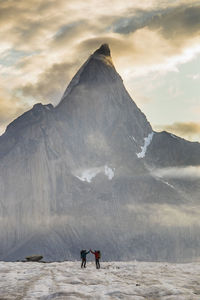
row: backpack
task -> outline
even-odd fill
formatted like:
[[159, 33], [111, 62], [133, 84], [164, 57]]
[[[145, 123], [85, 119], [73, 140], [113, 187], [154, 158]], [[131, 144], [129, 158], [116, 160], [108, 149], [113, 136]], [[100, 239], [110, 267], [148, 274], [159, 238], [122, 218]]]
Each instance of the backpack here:
[[98, 257], [100, 260], [101, 256], [101, 253], [98, 249], [97, 254], [98, 252]]
[[83, 258], [84, 254], [85, 251], [83, 250], [81, 250], [80, 254], [81, 260]]

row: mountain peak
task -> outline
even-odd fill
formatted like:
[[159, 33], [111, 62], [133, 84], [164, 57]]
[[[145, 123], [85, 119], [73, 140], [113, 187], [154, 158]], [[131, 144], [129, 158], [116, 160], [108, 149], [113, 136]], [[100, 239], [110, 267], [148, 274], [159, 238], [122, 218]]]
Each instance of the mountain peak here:
[[95, 54], [99, 54], [107, 56], [112, 56], [110, 54], [110, 50], [109, 45], [105, 43], [106, 44], [103, 44], [99, 47], [101, 48], [99, 48], [93, 53]]
[[[116, 71], [112, 61], [109, 45], [105, 43], [100, 46], [88, 59], [82, 66], [78, 71], [71, 81], [64, 93], [58, 106], [63, 102], [63, 99], [67, 97], [71, 92], [73, 88], [82, 82], [89, 81], [94, 83], [94, 81], [98, 82], [99, 79], [99, 84], [104, 82], [108, 83], [109, 79], [112, 81], [117, 78], [120, 77], [118, 73]], [[105, 77], [105, 73], [106, 75], [108, 77]], [[104, 76], [101, 75], [104, 73]]]

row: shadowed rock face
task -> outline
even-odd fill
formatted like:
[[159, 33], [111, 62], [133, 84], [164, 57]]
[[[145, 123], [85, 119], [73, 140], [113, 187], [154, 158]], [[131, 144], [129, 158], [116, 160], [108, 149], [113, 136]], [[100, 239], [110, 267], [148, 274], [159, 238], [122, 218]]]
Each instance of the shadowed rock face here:
[[[161, 168], [200, 165], [200, 143], [192, 143], [166, 133], [155, 133], [145, 116], [136, 105], [127, 92], [120, 76], [115, 70], [108, 45], [104, 44], [90, 56], [74, 77], [64, 93], [58, 106], [38, 104], [9, 125], [4, 135], [0, 136], [0, 223], [1, 227], [0, 238], [0, 259], [14, 260], [21, 259], [31, 253], [41, 253], [45, 260], [75, 259], [79, 258], [79, 250], [87, 248], [101, 249], [104, 259], [119, 259], [172, 260], [176, 261], [198, 256], [200, 247], [196, 241], [199, 230], [195, 228], [191, 238], [191, 229], [185, 227], [182, 216], [190, 218], [192, 207], [198, 206], [198, 195], [200, 191], [200, 184], [198, 178], [179, 178], [160, 176], [156, 170]], [[177, 215], [180, 216], [180, 225], [176, 227]], [[186, 246], [190, 239], [190, 247]]]
[[102, 44], [104, 45], [100, 45], [102, 46], [93, 53], [97, 55], [101, 54], [105, 56], [111, 56], [110, 50], [108, 44]]

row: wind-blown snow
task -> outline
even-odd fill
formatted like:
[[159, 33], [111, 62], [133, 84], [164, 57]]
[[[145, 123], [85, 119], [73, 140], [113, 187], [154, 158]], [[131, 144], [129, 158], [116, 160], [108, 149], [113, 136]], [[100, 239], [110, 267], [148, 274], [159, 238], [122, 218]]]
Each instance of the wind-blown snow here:
[[111, 181], [114, 176], [114, 169], [111, 168], [106, 165], [104, 167], [100, 167], [88, 169], [81, 171], [80, 174], [76, 175], [75, 175], [79, 180], [84, 181], [90, 183], [91, 183], [93, 178], [95, 178], [99, 173], [103, 173], [108, 177], [109, 181], [110, 179]]
[[86, 269], [80, 269], [80, 262], [44, 263], [36, 263], [32, 262], [26, 263], [18, 262], [12, 263], [0, 262], [0, 270], [1, 274], [0, 287], [0, 299], [7, 299], [11, 300], [18, 299], [28, 300], [69, 299], [114, 299], [155, 300], [200, 300], [200, 294], [199, 284], [200, 280], [200, 263], [180, 264], [131, 262], [105, 262], [101, 263], [101, 269], [96, 271], [94, 262], [89, 262]]
[[141, 152], [139, 153], [137, 153], [138, 158], [144, 158], [148, 147], [150, 144], [153, 138], [154, 132], [151, 132], [148, 136], [144, 138], [144, 144], [141, 148]]

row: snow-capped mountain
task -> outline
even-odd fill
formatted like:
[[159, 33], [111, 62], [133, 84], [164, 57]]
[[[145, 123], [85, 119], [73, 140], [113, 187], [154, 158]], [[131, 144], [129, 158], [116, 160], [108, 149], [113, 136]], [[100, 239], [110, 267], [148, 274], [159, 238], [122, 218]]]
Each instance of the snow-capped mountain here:
[[[113, 259], [180, 260], [191, 259], [199, 256], [200, 236], [194, 213], [198, 210], [198, 195], [200, 190], [199, 177], [187, 175], [188, 168], [198, 168], [200, 164], [200, 144], [188, 142], [167, 132], [155, 133], [145, 116], [136, 105], [127, 92], [120, 76], [116, 71], [111, 58], [109, 46], [105, 44], [93, 53], [76, 74], [67, 88], [58, 106], [36, 104], [32, 109], [21, 116], [9, 125], [4, 135], [0, 136], [0, 222], [1, 226], [0, 239], [0, 259], [15, 260], [34, 253], [42, 254], [47, 259], [71, 259], [78, 258], [80, 248], [98, 248], [104, 251], [104, 259]], [[177, 176], [184, 172], [185, 176]]]

